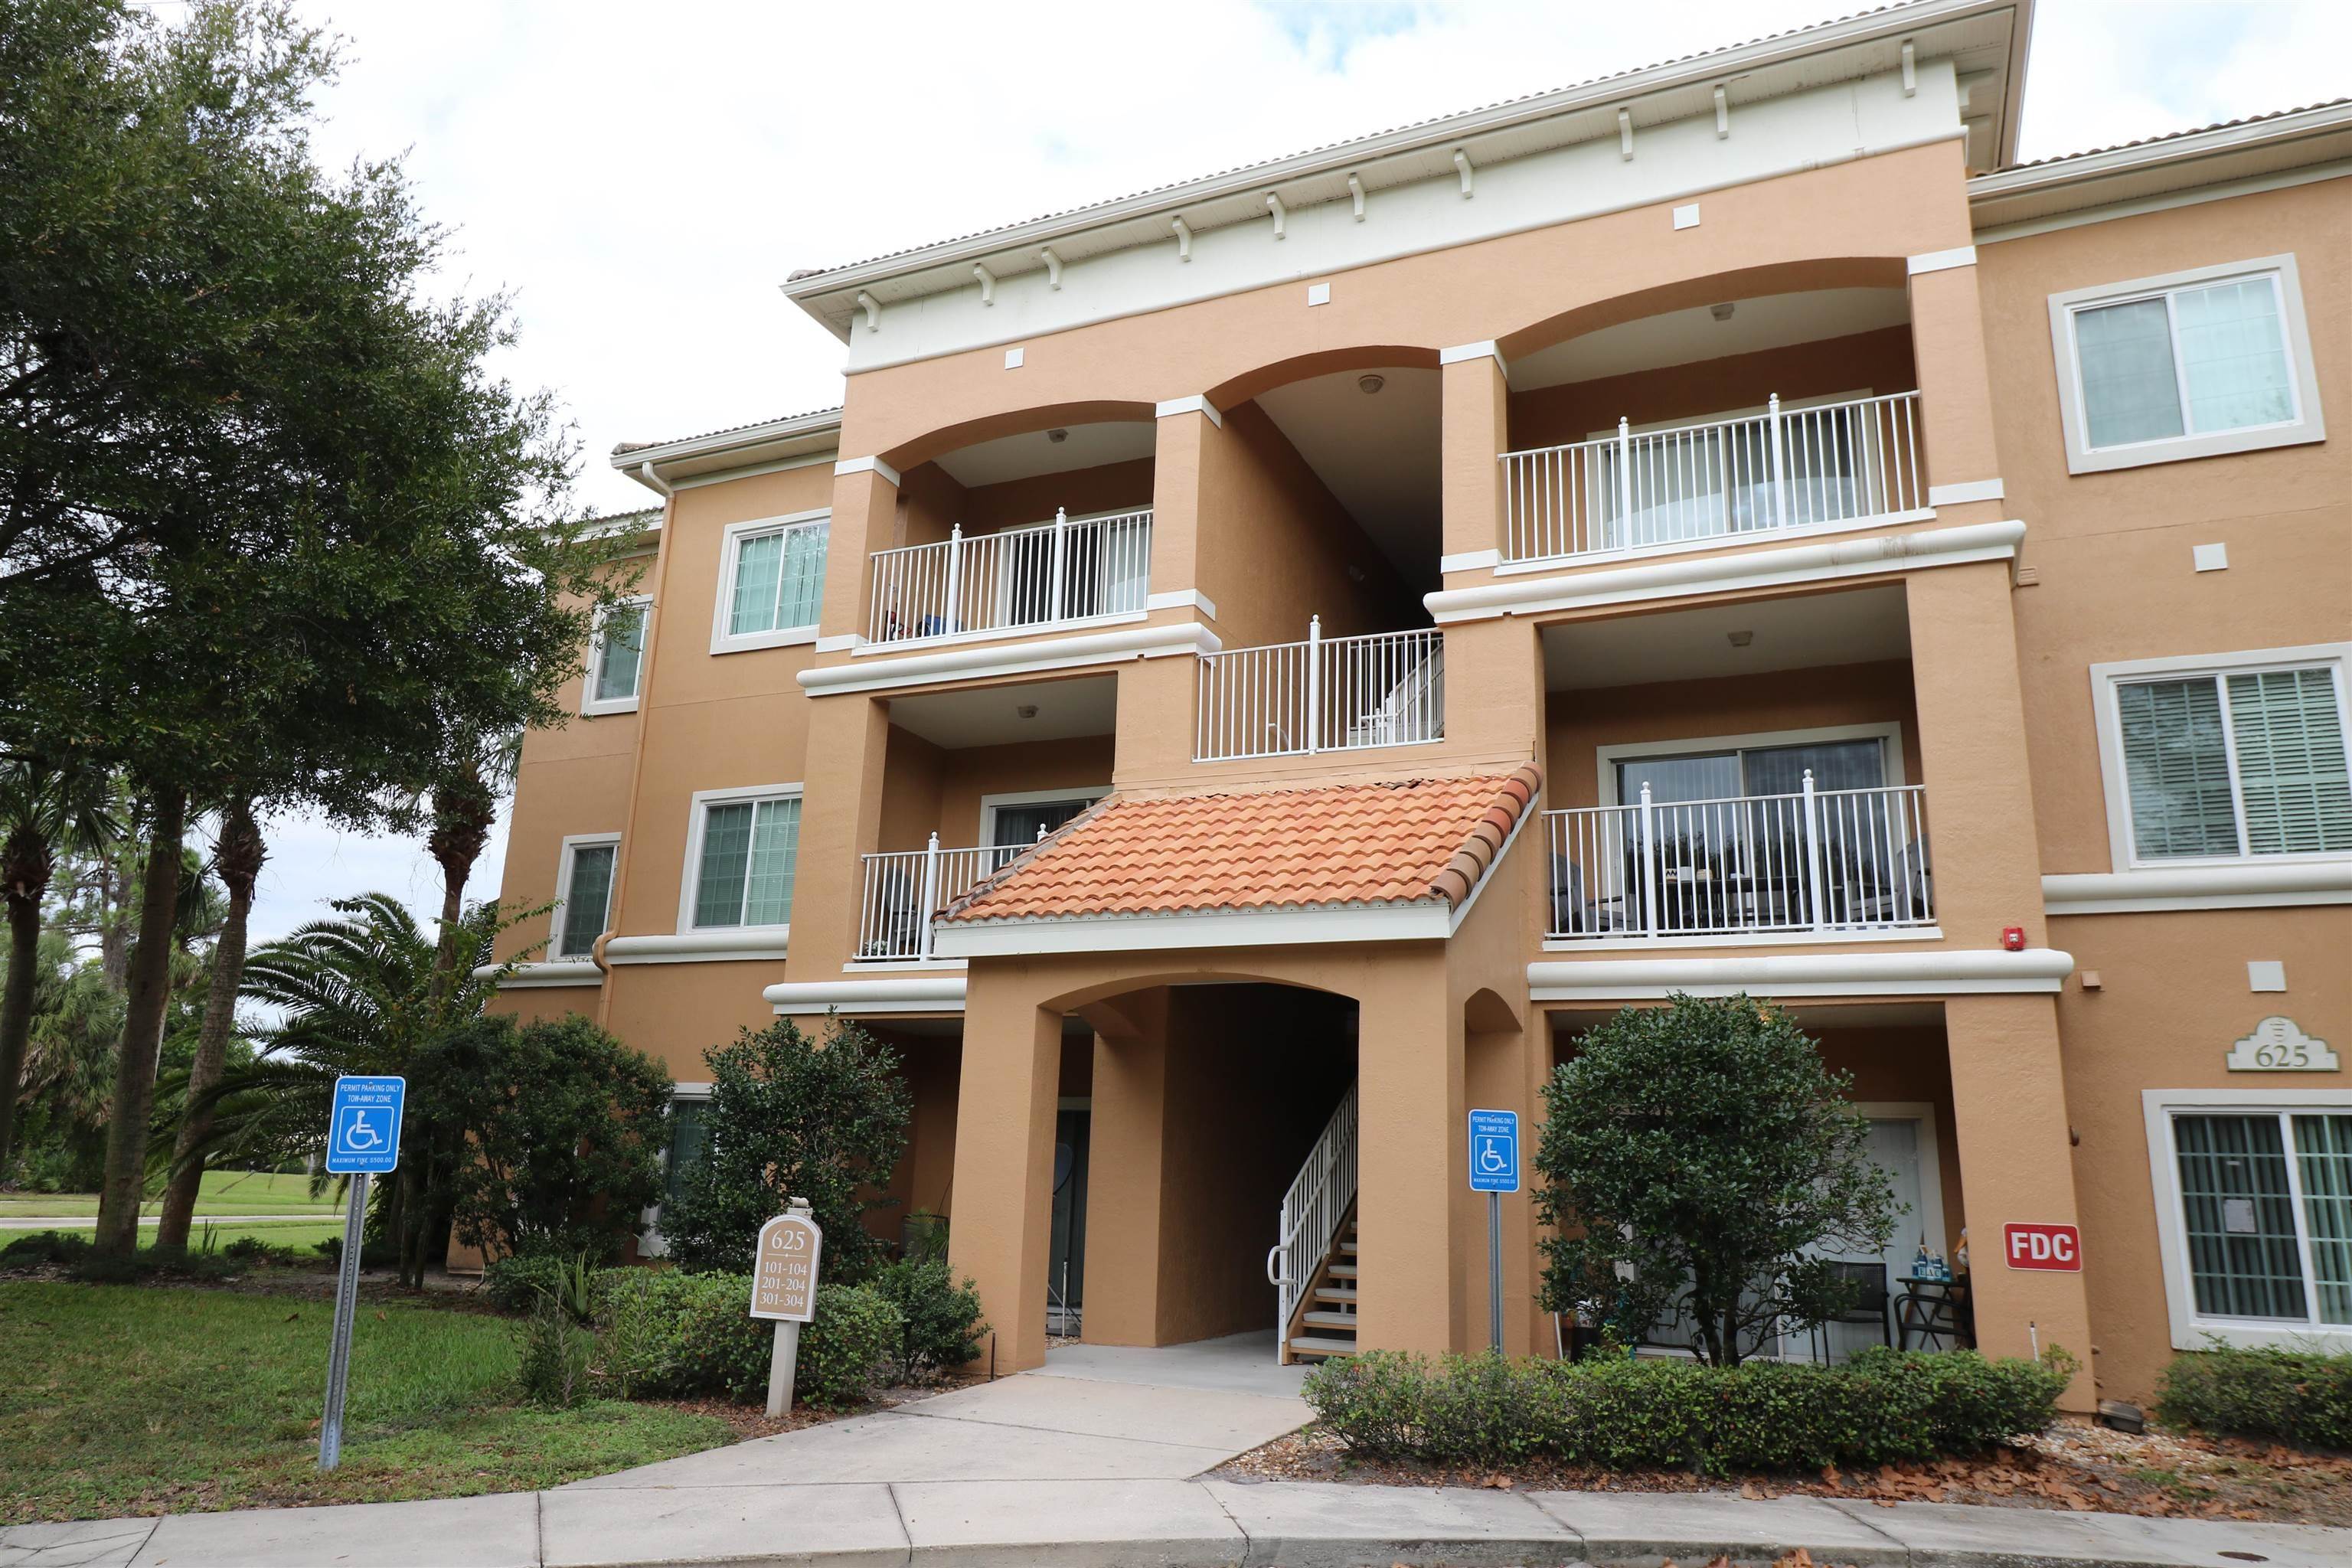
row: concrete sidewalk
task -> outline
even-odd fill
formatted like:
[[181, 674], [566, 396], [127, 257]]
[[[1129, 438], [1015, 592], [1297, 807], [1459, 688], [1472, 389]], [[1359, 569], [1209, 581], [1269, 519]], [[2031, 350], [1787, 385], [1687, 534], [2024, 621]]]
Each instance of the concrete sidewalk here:
[[0, 1568], [686, 1568], [689, 1565], [818, 1564], [1703, 1564], [1720, 1555], [1765, 1564], [1802, 1546], [1819, 1564], [2086, 1565], [2338, 1568], [2352, 1563], [2352, 1531], [1920, 1504], [1887, 1508], [1801, 1498], [1750, 1502], [1730, 1495], [1539, 1492], [1202, 1480], [1202, 1472], [1305, 1423], [1301, 1369], [1276, 1367], [1271, 1334], [1152, 1351], [1077, 1346], [1055, 1351], [1046, 1368], [881, 1412], [712, 1450], [546, 1491], [419, 1502], [180, 1515], [0, 1530]]
[[1749, 1501], [1727, 1495], [1537, 1492], [1145, 1479], [593, 1488], [424, 1502], [173, 1516], [163, 1519], [18, 1527], [0, 1532], [0, 1564], [68, 1568], [685, 1568], [688, 1565], [936, 1565], [1096, 1564], [1167, 1568], [1367, 1564], [1654, 1565], [1668, 1558], [1692, 1568], [1726, 1554], [1740, 1564], [1764, 1564], [1801, 1547], [1820, 1564], [1941, 1565], [1950, 1568], [2164, 1568], [2263, 1563], [2278, 1568], [2341, 1568], [2352, 1560], [2352, 1531], [1910, 1503], [1886, 1507], [1800, 1498]]

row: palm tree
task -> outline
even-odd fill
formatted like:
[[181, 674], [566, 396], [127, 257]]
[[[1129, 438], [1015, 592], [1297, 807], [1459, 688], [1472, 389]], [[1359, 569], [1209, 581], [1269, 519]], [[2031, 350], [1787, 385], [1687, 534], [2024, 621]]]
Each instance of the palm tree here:
[[114, 796], [106, 773], [85, 763], [12, 757], [0, 766], [0, 891], [5, 893], [11, 940], [4, 1000], [0, 998], [0, 1177], [9, 1169], [15, 1117], [38, 973], [42, 904], [60, 855], [102, 851], [123, 833], [122, 822], [112, 809]]
[[[482, 968], [498, 933], [509, 922], [498, 903], [481, 905], [442, 925], [438, 942], [390, 894], [374, 893], [333, 903], [339, 918], [317, 921], [253, 952], [244, 967], [244, 994], [280, 1010], [281, 1021], [263, 1036], [254, 1062], [225, 1069], [208, 1090], [190, 1095], [191, 1120], [201, 1113], [206, 1124], [203, 1139], [183, 1144], [183, 1162], [229, 1151], [268, 1165], [306, 1158], [322, 1150], [334, 1080], [341, 1075], [412, 1076], [437, 1044], [479, 1015], [512, 966]], [[457, 1150], [449, 1117], [421, 1084], [410, 1093], [399, 1174], [383, 1186], [382, 1226], [401, 1244], [403, 1282], [420, 1283], [428, 1254], [426, 1202]], [[440, 954], [446, 949], [454, 962], [445, 970]]]
[[[228, 890], [214, 949], [205, 1008], [187, 1085], [187, 1108], [173, 1152], [173, 1161], [159, 1218], [154, 1245], [185, 1247], [200, 1185], [214, 1108], [206, 1097], [222, 1076], [247, 958], [247, 922], [267, 847], [249, 797], [239, 795], [224, 807], [215, 851], [215, 870]], [[199, 889], [206, 885], [201, 875], [194, 880]]]
[[444, 897], [435, 968], [436, 975], [446, 977], [456, 970], [456, 932], [462, 917], [464, 889], [496, 824], [499, 798], [513, 786], [520, 763], [520, 733], [472, 737], [431, 787], [432, 807], [425, 848], [444, 874]]

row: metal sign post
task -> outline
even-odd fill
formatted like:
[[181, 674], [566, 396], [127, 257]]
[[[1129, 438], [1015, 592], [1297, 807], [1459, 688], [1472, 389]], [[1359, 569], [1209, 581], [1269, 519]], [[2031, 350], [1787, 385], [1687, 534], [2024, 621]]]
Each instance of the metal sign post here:
[[339, 1466], [367, 1197], [372, 1175], [395, 1171], [406, 1084], [401, 1077], [343, 1077], [335, 1081], [325, 1164], [329, 1173], [352, 1176], [340, 1268], [325, 1403], [320, 1429], [319, 1468], [325, 1472]]
[[1474, 1110], [1468, 1113], [1469, 1178], [1471, 1190], [1488, 1194], [1490, 1344], [1497, 1352], [1502, 1349], [1504, 1328], [1501, 1194], [1520, 1191], [1518, 1113], [1510, 1110]]
[[793, 1401], [800, 1327], [814, 1319], [823, 1235], [804, 1197], [790, 1197], [786, 1214], [772, 1218], [761, 1226], [756, 1248], [750, 1316], [756, 1320], [773, 1320], [775, 1324], [766, 1412], [772, 1418], [788, 1413]]

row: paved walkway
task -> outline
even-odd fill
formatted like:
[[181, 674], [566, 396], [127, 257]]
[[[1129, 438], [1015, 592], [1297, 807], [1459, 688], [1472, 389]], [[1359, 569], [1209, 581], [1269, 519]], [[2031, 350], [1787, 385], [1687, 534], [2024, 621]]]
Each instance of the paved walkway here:
[[1906, 1503], [1894, 1508], [1801, 1498], [1752, 1501], [1719, 1495], [1538, 1492], [1201, 1480], [1201, 1472], [1303, 1423], [1299, 1370], [1276, 1367], [1270, 1334], [1154, 1352], [1077, 1346], [1054, 1352], [1046, 1368], [884, 1412], [720, 1448], [551, 1490], [435, 1501], [187, 1515], [0, 1530], [0, 1568], [643, 1568], [713, 1564], [1612, 1564], [1768, 1563], [1801, 1546], [1821, 1564], [1948, 1564], [1958, 1568], [2158, 1568], [2265, 1563], [2283, 1568], [2340, 1568], [2352, 1562], [2352, 1531]]

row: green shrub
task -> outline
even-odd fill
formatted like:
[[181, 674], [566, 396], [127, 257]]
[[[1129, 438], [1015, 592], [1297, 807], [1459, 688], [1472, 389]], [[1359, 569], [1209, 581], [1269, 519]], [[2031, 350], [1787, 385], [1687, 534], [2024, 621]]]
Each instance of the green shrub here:
[[19, 1237], [0, 1248], [0, 1268], [23, 1268], [59, 1264], [70, 1265], [79, 1261], [89, 1252], [91, 1244], [89, 1237], [79, 1233], [47, 1230]]
[[2352, 1450], [2352, 1354], [2217, 1346], [2175, 1357], [2161, 1378], [2157, 1413], [2165, 1423], [2216, 1434], [2276, 1440], [2306, 1447]]
[[[750, 1404], [765, 1398], [773, 1339], [773, 1323], [749, 1318], [750, 1277], [737, 1274], [689, 1274], [669, 1269], [623, 1268], [600, 1275], [604, 1367], [623, 1394], [686, 1396], [718, 1394]], [[799, 1402], [821, 1407], [839, 1407], [863, 1400], [886, 1372], [900, 1343], [901, 1320], [895, 1306], [870, 1287], [820, 1286], [814, 1320], [801, 1330], [795, 1393]]]
[[517, 1380], [525, 1401], [552, 1408], [571, 1408], [585, 1402], [590, 1394], [593, 1340], [554, 1294], [542, 1294], [516, 1328], [518, 1357]]
[[[802, 1328], [795, 1391], [797, 1400], [816, 1407], [839, 1408], [864, 1401], [886, 1377], [901, 1347], [903, 1322], [899, 1310], [884, 1294], [870, 1286], [819, 1285], [814, 1320]], [[765, 1367], [763, 1363], [760, 1383], [764, 1395]]]
[[2060, 1351], [2040, 1363], [1988, 1360], [1970, 1352], [1931, 1354], [1872, 1351], [1837, 1366], [1758, 1362], [1723, 1368], [1678, 1360], [1557, 1362], [1451, 1355], [1434, 1368], [1423, 1357], [1379, 1352], [1327, 1363], [1311, 1373], [1304, 1393], [1323, 1425], [1350, 1448], [1374, 1457], [1421, 1458], [1442, 1463], [1503, 1465], [1538, 1455], [1612, 1468], [1687, 1468], [1707, 1472], [1861, 1468], [1973, 1453], [2046, 1428], [2075, 1364]]
[[248, 1267], [260, 1265], [296, 1266], [314, 1262], [314, 1257], [307, 1257], [299, 1248], [270, 1243], [257, 1236], [247, 1235], [233, 1238], [219, 1249], [223, 1258]]
[[957, 1284], [944, 1259], [908, 1259], [893, 1263], [879, 1271], [871, 1284], [899, 1310], [903, 1321], [898, 1353], [899, 1365], [909, 1375], [952, 1370], [975, 1360], [986, 1325], [981, 1321], [982, 1302], [971, 1280]]
[[588, 1323], [595, 1315], [604, 1279], [610, 1274], [626, 1271], [597, 1269], [594, 1251], [535, 1250], [489, 1262], [484, 1268], [482, 1289], [490, 1304], [506, 1312], [525, 1313], [534, 1310], [544, 1297], [556, 1300], [578, 1323]]

